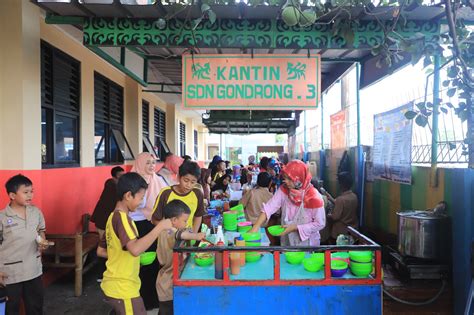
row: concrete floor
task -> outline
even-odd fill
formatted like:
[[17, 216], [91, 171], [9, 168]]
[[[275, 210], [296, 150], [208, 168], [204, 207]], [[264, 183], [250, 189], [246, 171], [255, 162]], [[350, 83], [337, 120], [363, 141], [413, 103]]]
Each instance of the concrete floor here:
[[[74, 297], [74, 274], [72, 271], [63, 276], [48, 286], [45, 291], [45, 296], [44, 315], [60, 315], [64, 314], [73, 315], [105, 315], [109, 314], [110, 309], [107, 304], [103, 301], [103, 296], [99, 284], [96, 280], [100, 269], [96, 266], [83, 277], [83, 294], [79, 297]], [[158, 315], [158, 309], [147, 312], [148, 315]], [[52, 277], [47, 272], [46, 277]]]

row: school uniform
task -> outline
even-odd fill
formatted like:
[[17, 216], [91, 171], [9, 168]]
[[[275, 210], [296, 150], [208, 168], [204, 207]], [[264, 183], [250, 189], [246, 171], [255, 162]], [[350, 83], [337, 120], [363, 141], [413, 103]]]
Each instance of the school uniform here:
[[101, 285], [102, 290], [106, 297], [106, 302], [113, 307], [116, 313], [120, 315], [127, 315], [131, 314], [138, 315], [142, 315], [146, 314], [145, 306], [139, 292], [141, 284], [139, 276], [140, 264], [140, 258], [134, 256], [127, 250], [126, 246], [128, 242], [138, 238], [138, 233], [134, 222], [122, 211], [115, 210], [109, 217], [106, 226], [105, 238], [101, 240], [100, 246], [107, 249], [108, 258], [106, 264], [106, 270], [103, 275], [103, 279]]
[[6, 282], [8, 301], [6, 305], [7, 314], [19, 314], [20, 302], [23, 297], [26, 313], [30, 315], [42, 314], [44, 293], [41, 279], [42, 271], [41, 253], [40, 253], [36, 239], [40, 232], [45, 232], [45, 221], [42, 213], [36, 206], [26, 206], [26, 219], [21, 218], [9, 205], [4, 210], [0, 211], [0, 271], [7, 275]]
[[184, 202], [190, 209], [191, 213], [187, 222], [187, 227], [192, 227], [194, 217], [202, 217], [205, 213], [203, 198], [203, 194], [199, 189], [195, 188], [186, 194], [181, 194], [177, 192], [173, 186], [162, 189], [159, 196], [156, 200], [153, 211], [153, 220], [159, 221], [164, 218], [163, 211], [164, 206], [173, 200], [180, 200]]

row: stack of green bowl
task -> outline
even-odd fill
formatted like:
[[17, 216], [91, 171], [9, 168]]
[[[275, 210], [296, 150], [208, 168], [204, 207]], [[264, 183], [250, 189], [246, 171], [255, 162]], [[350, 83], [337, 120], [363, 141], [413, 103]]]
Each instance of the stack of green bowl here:
[[234, 211], [223, 212], [223, 221], [224, 229], [228, 231], [236, 231], [237, 229], [237, 213], [238, 212]]
[[361, 277], [367, 277], [371, 273], [373, 268], [372, 259], [372, 251], [349, 251], [350, 263], [350, 269], [352, 273], [356, 276]]
[[[261, 233], [259, 232], [252, 232], [254, 233], [246, 232], [248, 233], [243, 233], [241, 234], [243, 238], [245, 241], [245, 246], [252, 247], [261, 246]], [[246, 262], [253, 262], [257, 261], [261, 258], [261, 254], [258, 252], [246, 252], [245, 256], [246, 258]]]
[[229, 209], [232, 211], [236, 211], [237, 213], [237, 222], [245, 222], [246, 220], [245, 216], [244, 207], [242, 204], [239, 204]]

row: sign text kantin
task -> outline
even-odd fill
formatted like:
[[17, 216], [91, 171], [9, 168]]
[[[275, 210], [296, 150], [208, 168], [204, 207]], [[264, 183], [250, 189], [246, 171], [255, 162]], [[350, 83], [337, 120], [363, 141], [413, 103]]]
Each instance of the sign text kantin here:
[[183, 55], [182, 69], [183, 81], [182, 100], [184, 109], [230, 109], [287, 110], [302, 110], [317, 109], [320, 97], [320, 55], [315, 55], [310, 57], [298, 55], [247, 55], [203, 55]]

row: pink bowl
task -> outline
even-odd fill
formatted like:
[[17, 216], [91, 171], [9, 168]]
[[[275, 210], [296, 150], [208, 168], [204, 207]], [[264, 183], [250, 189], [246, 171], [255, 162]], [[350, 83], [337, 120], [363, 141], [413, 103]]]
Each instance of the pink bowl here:
[[248, 221], [244, 221], [246, 222], [240, 222], [236, 225], [241, 226], [251, 226], [252, 224], [252, 222]]

